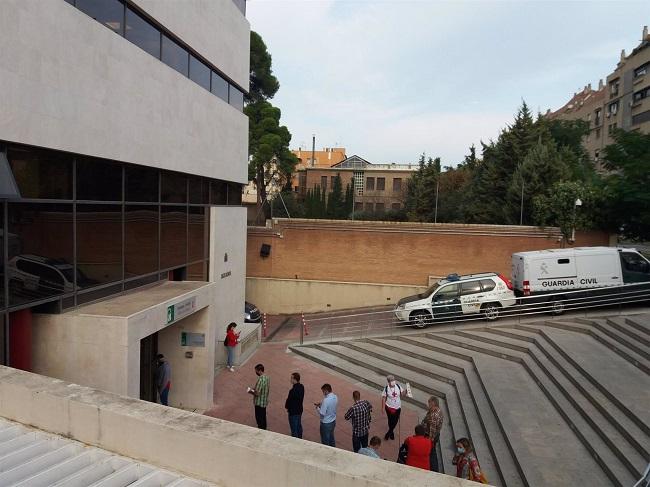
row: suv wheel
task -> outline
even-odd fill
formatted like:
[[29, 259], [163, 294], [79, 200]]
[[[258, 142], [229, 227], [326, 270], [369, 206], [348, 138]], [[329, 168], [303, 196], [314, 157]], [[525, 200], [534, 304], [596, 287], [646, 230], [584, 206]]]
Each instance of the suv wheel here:
[[501, 306], [497, 303], [486, 303], [480, 308], [486, 320], [490, 321], [494, 321], [498, 319], [499, 315], [499, 310]]
[[417, 328], [421, 328], [422, 329], [428, 326], [432, 321], [432, 316], [429, 312], [420, 310], [415, 312], [411, 313], [410, 318], [411, 325]]

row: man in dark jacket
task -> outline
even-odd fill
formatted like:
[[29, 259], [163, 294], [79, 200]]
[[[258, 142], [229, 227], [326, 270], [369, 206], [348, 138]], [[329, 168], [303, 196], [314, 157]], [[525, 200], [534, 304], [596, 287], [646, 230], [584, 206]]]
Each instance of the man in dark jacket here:
[[300, 382], [300, 373], [294, 372], [291, 376], [292, 387], [289, 392], [285, 404], [288, 414], [288, 418], [292, 437], [302, 438], [303, 428], [302, 430], [301, 418], [303, 411], [304, 387]]
[[157, 362], [155, 377], [156, 386], [159, 394], [161, 404], [167, 406], [170, 387], [171, 385], [171, 368], [169, 362], [165, 359], [163, 354], [159, 354], [156, 356]]

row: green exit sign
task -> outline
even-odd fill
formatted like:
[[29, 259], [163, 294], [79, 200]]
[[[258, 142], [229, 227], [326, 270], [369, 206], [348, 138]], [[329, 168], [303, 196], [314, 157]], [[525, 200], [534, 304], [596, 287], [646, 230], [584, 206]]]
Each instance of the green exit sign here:
[[173, 305], [171, 305], [167, 307], [167, 324], [168, 324], [174, 321], [175, 313], [175, 306]]

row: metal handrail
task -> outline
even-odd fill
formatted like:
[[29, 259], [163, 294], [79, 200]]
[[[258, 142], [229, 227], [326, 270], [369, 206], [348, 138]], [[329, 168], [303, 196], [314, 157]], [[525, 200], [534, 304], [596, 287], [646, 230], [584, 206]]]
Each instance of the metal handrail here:
[[644, 472], [641, 478], [635, 483], [633, 487], [650, 487], [650, 463], [649, 463]]

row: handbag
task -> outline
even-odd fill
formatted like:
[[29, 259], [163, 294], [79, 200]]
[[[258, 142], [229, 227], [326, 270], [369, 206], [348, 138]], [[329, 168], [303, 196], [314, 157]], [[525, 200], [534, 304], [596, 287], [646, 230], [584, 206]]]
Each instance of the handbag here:
[[405, 441], [400, 447], [398, 453], [397, 463], [404, 464], [406, 464], [406, 461], [408, 453], [408, 446]]

